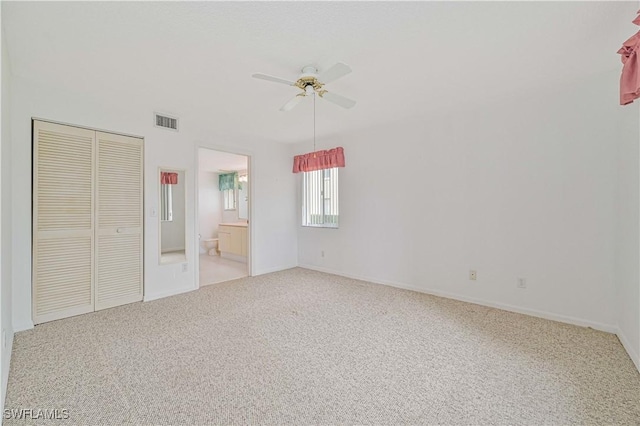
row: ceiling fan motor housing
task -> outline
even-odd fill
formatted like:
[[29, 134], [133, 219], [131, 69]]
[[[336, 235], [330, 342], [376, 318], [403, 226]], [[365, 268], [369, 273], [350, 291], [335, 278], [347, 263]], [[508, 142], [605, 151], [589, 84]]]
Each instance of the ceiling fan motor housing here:
[[321, 90], [323, 83], [319, 82], [317, 78], [318, 76], [318, 70], [313, 66], [309, 65], [302, 68], [302, 73], [298, 80], [294, 84], [299, 88], [304, 91], [304, 96], [310, 95], [317, 91]]
[[302, 68], [302, 73], [301, 77], [306, 77], [308, 76], [313, 77], [317, 77], [318, 75], [318, 71], [314, 66], [310, 66], [310, 65]]

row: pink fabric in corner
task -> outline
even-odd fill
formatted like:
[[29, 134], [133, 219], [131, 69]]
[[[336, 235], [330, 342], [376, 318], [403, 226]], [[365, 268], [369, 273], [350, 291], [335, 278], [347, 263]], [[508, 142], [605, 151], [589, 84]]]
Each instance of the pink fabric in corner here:
[[640, 48], [640, 31], [623, 43], [623, 47], [617, 52], [622, 55], [623, 68], [620, 83], [620, 105], [630, 104], [636, 99], [640, 97], [640, 77], [639, 68], [640, 68], [638, 52]]
[[318, 151], [296, 156], [294, 158], [293, 173], [306, 172], [331, 168], [338, 167], [345, 167], [345, 161], [343, 147], [338, 147], [333, 149]]
[[161, 184], [167, 185], [176, 185], [178, 182], [178, 175], [177, 173], [167, 172], [161, 172]]
[[[640, 97], [640, 57], [637, 55], [640, 48], [640, 31], [624, 42], [622, 47], [617, 53], [622, 54], [621, 59], [623, 63], [623, 67], [620, 82], [620, 105], [626, 105], [631, 103], [636, 99]], [[640, 25], [640, 15], [633, 20], [633, 24]]]

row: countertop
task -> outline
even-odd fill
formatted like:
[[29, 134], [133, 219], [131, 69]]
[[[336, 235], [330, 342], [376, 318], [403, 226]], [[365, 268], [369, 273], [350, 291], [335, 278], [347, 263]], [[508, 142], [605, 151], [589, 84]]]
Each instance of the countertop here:
[[219, 226], [228, 226], [243, 227], [247, 227], [249, 223], [245, 222], [233, 222], [231, 223], [220, 223]]

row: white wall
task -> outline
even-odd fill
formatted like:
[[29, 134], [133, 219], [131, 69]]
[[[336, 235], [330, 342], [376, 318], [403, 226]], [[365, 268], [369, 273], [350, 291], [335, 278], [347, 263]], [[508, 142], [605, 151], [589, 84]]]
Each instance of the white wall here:
[[163, 253], [169, 251], [177, 251], [185, 249], [185, 234], [186, 212], [185, 207], [186, 203], [185, 184], [185, 173], [182, 171], [174, 171], [178, 173], [178, 184], [172, 186], [172, 221], [161, 221], [161, 250]]
[[639, 147], [640, 137], [639, 102], [620, 108], [617, 124], [621, 135], [617, 138], [618, 156], [618, 181], [616, 197], [617, 206], [616, 229], [616, 288], [617, 292], [616, 309], [618, 313], [619, 338], [640, 370], [640, 272], [639, 268], [640, 256], [640, 171], [640, 152]]
[[4, 32], [2, 34], [2, 49], [1, 91], [2, 95], [1, 114], [1, 137], [0, 162], [1, 172], [0, 176], [1, 188], [0, 211], [0, 238], [1, 242], [0, 249], [0, 326], [2, 333], [6, 333], [6, 345], [2, 340], [2, 336], [0, 333], [0, 364], [1, 378], [0, 403], [4, 408], [4, 403], [9, 371], [13, 338], [11, 292], [11, 282], [12, 260], [11, 243], [12, 239], [11, 188], [11, 116], [10, 112], [11, 94], [11, 70], [5, 42]]
[[[199, 196], [199, 232], [202, 240], [213, 238], [217, 238], [218, 234], [218, 226], [221, 221], [222, 215], [222, 204], [221, 193], [218, 188], [218, 173], [203, 171], [199, 171], [199, 178], [198, 186]], [[202, 254], [207, 253], [201, 244], [200, 253]]]
[[[346, 168], [340, 170], [340, 229], [299, 228], [299, 263], [303, 266], [542, 316], [616, 332], [617, 326], [614, 266], [615, 195], [617, 160], [616, 148], [618, 113], [617, 85], [619, 70], [595, 78], [583, 87], [555, 88], [492, 105], [480, 110], [464, 110], [464, 99], [460, 100], [460, 110], [437, 116], [429, 115], [391, 125], [373, 127], [319, 142], [319, 148], [345, 147]], [[527, 290], [516, 288], [517, 277], [527, 278]], [[471, 269], [477, 270], [477, 282], [467, 279]], [[308, 152], [308, 146], [295, 147], [295, 153]]]
[[[295, 181], [290, 171], [289, 147], [266, 140], [246, 139], [216, 134], [215, 121], [211, 119], [181, 116], [181, 129], [178, 133], [153, 127], [153, 109], [175, 113], [180, 117], [180, 111], [172, 111], [170, 105], [155, 105], [146, 110], [129, 110], [126, 96], [117, 104], [106, 104], [102, 99], [94, 97], [90, 86], [81, 93], [61, 92], [55, 88], [35, 85], [15, 75], [12, 81], [12, 158], [13, 168], [12, 172], [13, 254], [13, 317], [15, 330], [22, 330], [32, 327], [31, 312], [31, 195], [31, 118], [36, 117], [95, 128], [131, 134], [145, 137], [145, 301], [198, 288], [194, 272], [195, 261], [198, 251], [196, 220], [197, 216], [195, 184], [196, 150], [198, 146], [230, 150], [252, 156], [255, 180], [252, 210], [253, 222], [251, 244], [253, 248], [252, 273], [256, 275], [295, 266], [297, 262], [297, 243], [295, 221]], [[179, 265], [158, 265], [159, 217], [150, 217], [150, 209], [159, 207], [159, 185], [157, 174], [160, 166], [186, 170], [187, 212], [186, 229], [188, 273], [181, 273]]]

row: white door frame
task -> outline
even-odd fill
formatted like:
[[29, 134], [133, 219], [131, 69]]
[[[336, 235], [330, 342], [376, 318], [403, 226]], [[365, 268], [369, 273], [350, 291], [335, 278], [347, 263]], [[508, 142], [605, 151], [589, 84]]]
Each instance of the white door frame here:
[[253, 262], [254, 257], [253, 255], [254, 239], [255, 235], [253, 223], [254, 211], [254, 204], [252, 201], [254, 198], [254, 169], [255, 163], [252, 151], [224, 146], [196, 143], [195, 156], [195, 206], [194, 219], [196, 235], [194, 251], [195, 255], [195, 289], [200, 288], [199, 273], [200, 239], [196, 237], [199, 233], [199, 171], [199, 154], [201, 148], [233, 154], [247, 156], [247, 170], [249, 186], [248, 215], [248, 239], [247, 262], [248, 276], [253, 276], [254, 267]]

